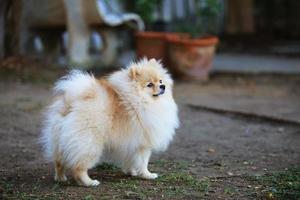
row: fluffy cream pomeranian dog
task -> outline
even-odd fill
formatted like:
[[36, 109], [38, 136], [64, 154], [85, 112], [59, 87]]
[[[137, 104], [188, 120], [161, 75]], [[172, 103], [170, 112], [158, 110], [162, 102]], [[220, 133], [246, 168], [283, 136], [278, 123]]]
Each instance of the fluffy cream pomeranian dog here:
[[48, 108], [41, 138], [47, 157], [55, 164], [55, 181], [66, 181], [65, 171], [69, 170], [78, 184], [85, 186], [98, 186], [100, 181], [91, 179], [87, 171], [102, 161], [113, 163], [119, 166], [124, 173], [148, 179], [155, 179], [158, 175], [148, 171], [148, 164], [152, 151], [162, 151], [167, 148], [179, 124], [177, 110], [172, 94], [172, 88], [173, 82], [170, 76], [160, 63], [153, 59], [149, 60], [145, 59], [138, 62], [130, 64], [127, 68], [113, 73], [106, 78], [98, 79], [89, 74], [76, 70], [57, 81], [54, 88], [55, 94], [53, 102]]

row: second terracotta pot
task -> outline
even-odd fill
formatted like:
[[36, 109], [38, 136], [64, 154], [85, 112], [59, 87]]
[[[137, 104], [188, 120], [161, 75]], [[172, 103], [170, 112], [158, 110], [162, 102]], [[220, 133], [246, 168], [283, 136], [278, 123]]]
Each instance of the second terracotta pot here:
[[181, 33], [159, 32], [137, 32], [135, 36], [136, 36], [136, 45], [137, 57], [139, 58], [143, 58], [143, 57], [159, 59], [163, 62], [164, 65], [168, 66], [168, 50], [167, 52], [168, 46], [168, 40], [173, 39], [186, 38], [190, 36], [187, 34]]
[[208, 78], [209, 72], [212, 66], [212, 63], [218, 41], [219, 41], [217, 37], [206, 37], [208, 38], [193, 39], [185, 38], [187, 39], [170, 38], [168, 48], [168, 57], [169, 67], [172, 72], [178, 77], [183, 79], [194, 80], [206, 81]]

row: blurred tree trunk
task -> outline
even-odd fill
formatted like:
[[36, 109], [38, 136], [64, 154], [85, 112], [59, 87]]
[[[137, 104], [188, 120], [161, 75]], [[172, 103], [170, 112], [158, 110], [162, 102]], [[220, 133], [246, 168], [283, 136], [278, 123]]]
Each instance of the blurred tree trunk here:
[[5, 36], [7, 31], [6, 29], [6, 25], [7, 13], [10, 1], [11, 0], [0, 0], [0, 58], [3, 58], [5, 55], [6, 54], [5, 49]]
[[254, 8], [253, 1], [254, 0], [227, 0], [227, 12], [225, 29], [228, 34], [250, 34], [255, 32], [254, 17], [253, 6]]
[[12, 3], [9, 6], [10, 13], [7, 19], [7, 23], [5, 27], [7, 29], [6, 32], [7, 33], [5, 38], [6, 54], [9, 55], [23, 55], [27, 54], [32, 50], [26, 46], [30, 43], [28, 42], [31, 38], [31, 36], [28, 28], [28, 24], [25, 17], [24, 16], [23, 8], [24, 4], [24, 0], [8, 0]]

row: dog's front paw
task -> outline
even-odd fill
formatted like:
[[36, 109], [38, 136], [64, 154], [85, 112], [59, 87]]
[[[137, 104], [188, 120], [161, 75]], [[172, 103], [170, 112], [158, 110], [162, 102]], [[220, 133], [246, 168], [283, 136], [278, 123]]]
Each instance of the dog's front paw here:
[[141, 177], [145, 179], [156, 179], [158, 176], [158, 174], [156, 173], [144, 172], [146, 173], [143, 173]]
[[131, 170], [130, 175], [133, 176], [138, 176], [139, 175], [137, 170]]
[[101, 183], [97, 180], [92, 180], [87, 183], [85, 184], [82, 184], [87, 187], [94, 187], [99, 185]]
[[64, 175], [60, 175], [62, 176], [55, 175], [54, 180], [58, 182], [63, 182], [67, 181], [67, 177]]

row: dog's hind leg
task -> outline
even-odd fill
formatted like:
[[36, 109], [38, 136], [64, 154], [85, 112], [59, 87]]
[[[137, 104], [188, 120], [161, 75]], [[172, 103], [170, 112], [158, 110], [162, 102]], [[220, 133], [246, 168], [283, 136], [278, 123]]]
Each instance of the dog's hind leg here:
[[88, 174], [88, 170], [95, 166], [98, 162], [102, 154], [102, 148], [103, 146], [98, 143], [97, 146], [93, 146], [91, 143], [90, 146], [95, 150], [98, 146], [98, 151], [91, 153], [82, 154], [82, 155], [81, 159], [79, 159], [77, 164], [72, 167], [71, 166], [71, 171], [74, 178], [79, 185], [84, 186], [97, 186], [101, 183], [97, 180], [94, 180], [90, 178]]
[[79, 185], [86, 186], [97, 186], [101, 183], [97, 180], [94, 180], [89, 177], [88, 173], [88, 169], [84, 167], [79, 167], [72, 169], [73, 176], [76, 181]]
[[59, 161], [55, 161], [55, 179], [54, 177], [55, 181], [63, 182], [68, 180], [67, 179], [67, 178], [65, 174], [65, 168], [63, 164]]

